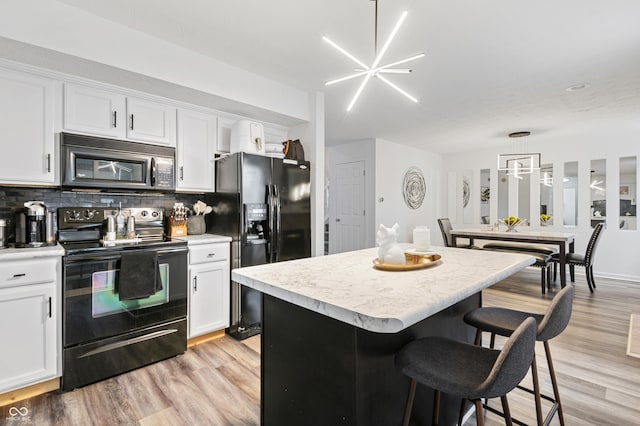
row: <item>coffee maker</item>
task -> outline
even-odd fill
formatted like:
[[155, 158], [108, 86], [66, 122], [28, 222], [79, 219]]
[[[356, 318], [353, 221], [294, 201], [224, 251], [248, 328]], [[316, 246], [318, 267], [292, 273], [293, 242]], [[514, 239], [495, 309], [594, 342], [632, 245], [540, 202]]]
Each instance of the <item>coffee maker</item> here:
[[39, 247], [47, 243], [47, 212], [46, 207], [42, 201], [29, 201], [24, 203], [26, 219], [25, 222], [25, 245], [32, 247]]

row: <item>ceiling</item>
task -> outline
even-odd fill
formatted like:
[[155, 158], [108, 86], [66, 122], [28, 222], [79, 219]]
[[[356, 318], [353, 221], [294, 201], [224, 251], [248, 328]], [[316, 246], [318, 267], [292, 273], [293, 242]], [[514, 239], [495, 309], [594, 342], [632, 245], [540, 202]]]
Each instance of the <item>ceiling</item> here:
[[[518, 0], [379, 0], [378, 43], [382, 45], [404, 8], [410, 13], [382, 61], [391, 62], [422, 52], [427, 56], [410, 63], [411, 75], [387, 75], [387, 78], [419, 99], [416, 105], [374, 78], [350, 112], [345, 111], [361, 80], [356, 79], [325, 87], [323, 82], [352, 73], [355, 64], [320, 39], [324, 34], [368, 64], [374, 60], [374, 0], [332, 0], [310, 1], [274, 0], [191, 0], [179, 2], [172, 0], [60, 0], [62, 2], [214, 58], [304, 90], [325, 92], [326, 144], [361, 138], [380, 138], [441, 153], [447, 153], [507, 143], [507, 133], [517, 130], [531, 130], [531, 140], [559, 140], [593, 127], [616, 126], [640, 131], [640, 2], [636, 0], [575, 0], [526, 2]], [[589, 83], [587, 88], [570, 92], [566, 89], [578, 83]]]

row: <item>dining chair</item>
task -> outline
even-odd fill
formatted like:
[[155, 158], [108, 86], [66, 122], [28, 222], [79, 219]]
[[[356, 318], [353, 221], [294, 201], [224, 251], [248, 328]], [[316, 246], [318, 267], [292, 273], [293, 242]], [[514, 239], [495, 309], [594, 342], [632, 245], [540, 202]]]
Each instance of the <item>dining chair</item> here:
[[[450, 232], [453, 229], [449, 218], [438, 218], [437, 221], [439, 225], [442, 235], [443, 241], [446, 247], [454, 247], [452, 243], [452, 238]], [[472, 244], [463, 244], [457, 243], [456, 246], [458, 248], [475, 248]]]
[[[560, 424], [564, 426], [564, 419], [557, 381], [549, 347], [549, 341], [562, 333], [567, 326], [571, 317], [573, 300], [574, 285], [567, 285], [557, 293], [544, 314], [533, 313], [497, 307], [485, 307], [477, 308], [467, 313], [463, 319], [466, 323], [477, 328], [476, 339], [476, 344], [481, 345], [481, 331], [486, 331], [491, 333], [490, 349], [494, 347], [495, 335], [510, 336], [523, 320], [530, 317], [534, 317], [536, 324], [536, 341], [543, 341], [552, 386], [554, 394], [553, 398], [546, 395], [542, 395], [540, 390], [535, 353], [532, 360], [531, 367], [533, 382], [533, 390], [521, 386], [517, 387], [534, 395], [536, 410], [537, 424], [540, 426], [549, 424], [555, 412], [557, 412]], [[543, 419], [541, 399], [545, 399], [553, 404], [547, 416]]]
[[[566, 264], [569, 265], [570, 271], [570, 281], [575, 283], [575, 266], [580, 266], [585, 267], [586, 277], [590, 292], [593, 293], [596, 286], [593, 274], [593, 260], [596, 248], [605, 225], [604, 223], [597, 223], [594, 228], [587, 246], [585, 254], [568, 253], [566, 256]], [[554, 283], [557, 277], [557, 266], [560, 262], [558, 253], [551, 256], [554, 263]]]
[[473, 401], [475, 408], [477, 425], [484, 425], [484, 417], [482, 399], [500, 396], [506, 420], [510, 420], [507, 394], [516, 387], [525, 376], [533, 358], [536, 332], [535, 319], [526, 317], [511, 335], [501, 350], [490, 349], [436, 336], [421, 338], [408, 343], [396, 354], [395, 363], [410, 380], [409, 390], [404, 413], [403, 426], [407, 426], [410, 422], [417, 382], [434, 390], [433, 424], [438, 425], [440, 398], [441, 392], [450, 395], [462, 398], [462, 404], [458, 423], [461, 423], [465, 400]]

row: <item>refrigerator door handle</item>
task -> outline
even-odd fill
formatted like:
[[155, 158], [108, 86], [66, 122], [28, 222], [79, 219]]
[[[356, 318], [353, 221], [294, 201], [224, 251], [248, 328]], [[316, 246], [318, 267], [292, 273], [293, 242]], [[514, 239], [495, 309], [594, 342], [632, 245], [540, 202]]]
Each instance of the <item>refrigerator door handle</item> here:
[[271, 185], [267, 185], [267, 200], [269, 211], [268, 210], [269, 218], [268, 222], [269, 226], [269, 241], [267, 247], [267, 256], [269, 263], [275, 262], [275, 257], [274, 253], [275, 243], [274, 244], [275, 236], [275, 204], [273, 186]]
[[279, 249], [278, 244], [280, 239], [281, 227], [281, 207], [279, 191], [277, 185], [272, 186], [274, 190], [275, 212], [275, 236], [274, 240], [275, 246], [273, 250], [274, 256], [274, 261], [278, 261], [277, 256], [278, 258], [278, 253]]

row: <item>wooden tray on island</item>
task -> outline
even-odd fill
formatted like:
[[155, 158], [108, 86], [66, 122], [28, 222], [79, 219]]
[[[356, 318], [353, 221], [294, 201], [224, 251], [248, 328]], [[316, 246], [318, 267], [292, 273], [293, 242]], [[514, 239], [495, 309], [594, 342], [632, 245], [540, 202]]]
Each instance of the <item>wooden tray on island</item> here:
[[441, 260], [441, 255], [436, 253], [422, 254], [405, 253], [405, 264], [385, 264], [379, 262], [378, 258], [373, 260], [373, 264], [376, 269], [388, 271], [408, 271], [426, 268], [436, 265]]

